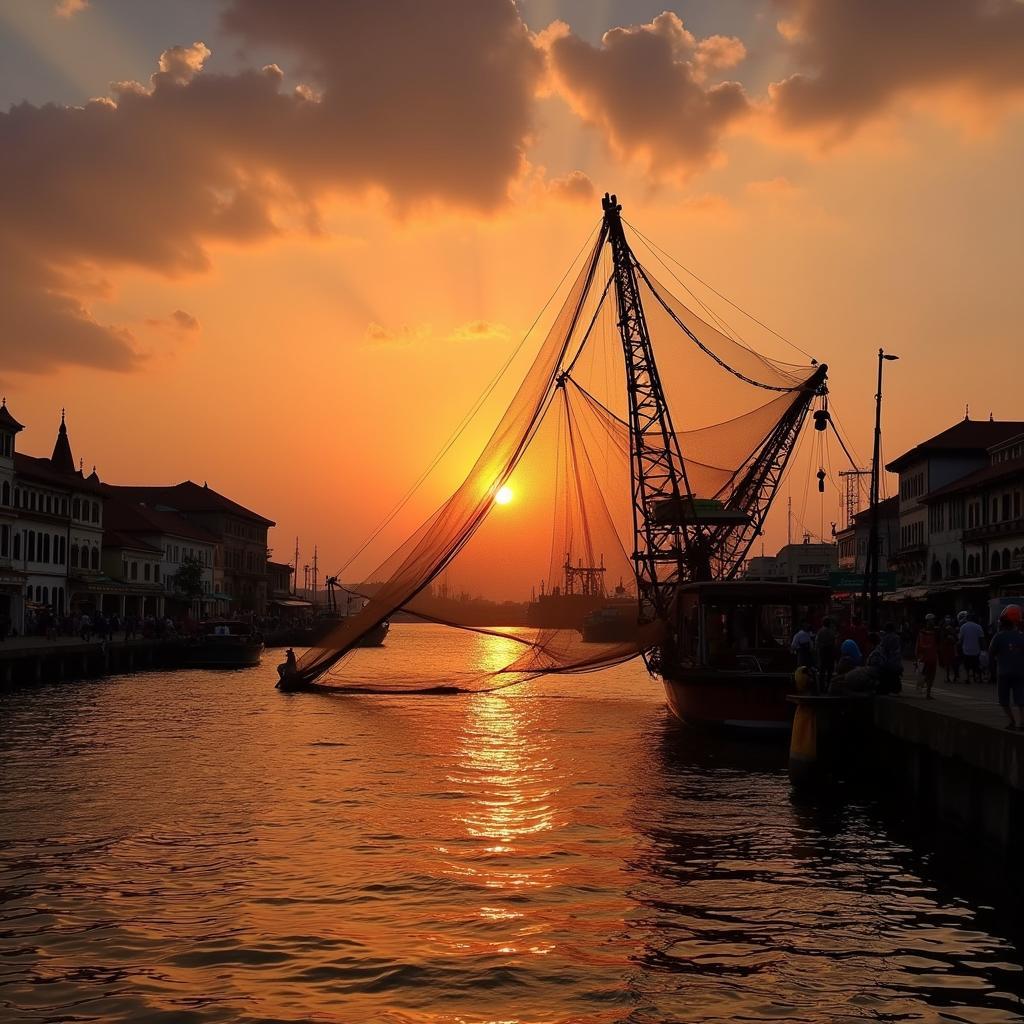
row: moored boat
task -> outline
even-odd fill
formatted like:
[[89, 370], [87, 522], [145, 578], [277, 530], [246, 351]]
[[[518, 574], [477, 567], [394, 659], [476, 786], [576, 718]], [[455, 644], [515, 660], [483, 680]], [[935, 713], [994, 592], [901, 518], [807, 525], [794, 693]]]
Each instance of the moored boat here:
[[228, 620], [212, 620], [202, 624], [201, 631], [196, 637], [184, 641], [181, 651], [181, 663], [187, 667], [218, 668], [236, 668], [256, 666], [260, 663], [264, 645], [262, 636], [247, 622]]
[[674, 715], [692, 725], [768, 733], [789, 730], [794, 706], [786, 699], [794, 690], [794, 657], [790, 649], [790, 639], [802, 623], [818, 624], [824, 612], [830, 591], [824, 586], [783, 582], [737, 580], [684, 583], [678, 588], [678, 638], [675, 656], [665, 652], [665, 664], [659, 665], [668, 704]]

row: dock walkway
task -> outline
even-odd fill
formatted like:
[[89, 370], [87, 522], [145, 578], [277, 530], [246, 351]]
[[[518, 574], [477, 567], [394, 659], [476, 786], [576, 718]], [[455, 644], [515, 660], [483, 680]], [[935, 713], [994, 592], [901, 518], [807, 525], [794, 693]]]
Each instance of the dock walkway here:
[[883, 737], [887, 757], [893, 770], [890, 776], [907, 784], [910, 796], [946, 822], [982, 834], [1004, 848], [1024, 844], [1024, 732], [1005, 729], [1006, 717], [996, 702], [995, 687], [990, 683], [954, 684], [936, 683], [931, 701], [916, 686], [918, 678], [912, 669], [904, 673], [903, 694], [876, 699], [874, 711], [875, 727]]

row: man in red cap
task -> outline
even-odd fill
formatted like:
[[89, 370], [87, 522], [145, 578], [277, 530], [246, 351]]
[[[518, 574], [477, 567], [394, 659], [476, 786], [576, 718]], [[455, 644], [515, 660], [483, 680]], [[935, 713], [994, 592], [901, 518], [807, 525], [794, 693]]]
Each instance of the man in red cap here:
[[[1024, 729], [1024, 634], [1020, 630], [1022, 611], [1018, 605], [1010, 604], [1005, 607], [1000, 615], [999, 630], [990, 643], [989, 656], [997, 671], [997, 688], [999, 705], [1005, 710], [1008, 720], [1006, 728], [1011, 730]], [[1017, 718], [1014, 717], [1013, 706], [1017, 707]]]

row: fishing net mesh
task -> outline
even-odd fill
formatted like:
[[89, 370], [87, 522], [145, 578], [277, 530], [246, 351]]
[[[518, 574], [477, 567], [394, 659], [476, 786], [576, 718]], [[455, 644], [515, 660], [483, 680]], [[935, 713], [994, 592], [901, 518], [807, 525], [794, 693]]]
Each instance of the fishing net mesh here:
[[[611, 253], [602, 233], [583, 259], [526, 372], [461, 484], [404, 543], [360, 581], [346, 581], [366, 602], [298, 660], [298, 679], [340, 689], [408, 692], [446, 687], [464, 690], [494, 689], [549, 673], [589, 671], [633, 658], [662, 641], [661, 623], [640, 624], [633, 561], [634, 533], [625, 361], [620, 337]], [[804, 387], [813, 369], [767, 359], [700, 317], [640, 268], [638, 277], [652, 341], [693, 496], [729, 501], [737, 480]], [[363, 651], [357, 644], [383, 621], [397, 618], [438, 623], [475, 632], [480, 642], [469, 664], [451, 663], [440, 677], [427, 675], [415, 657], [397, 652], [384, 673], [377, 663], [371, 677], [360, 669], [360, 656], [388, 657], [390, 640], [383, 650]], [[520, 604], [508, 605], [513, 628], [496, 625], [495, 604], [470, 600], [448, 587], [451, 578], [519, 597]]]

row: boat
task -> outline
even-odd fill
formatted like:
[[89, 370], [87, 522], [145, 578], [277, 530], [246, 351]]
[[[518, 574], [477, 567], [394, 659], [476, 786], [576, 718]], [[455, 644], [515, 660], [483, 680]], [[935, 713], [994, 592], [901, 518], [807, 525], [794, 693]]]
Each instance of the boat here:
[[787, 699], [794, 691], [794, 657], [790, 649], [790, 639], [803, 622], [818, 625], [824, 616], [830, 593], [826, 586], [775, 581], [736, 580], [683, 583], [678, 589], [678, 613], [677, 646], [674, 657], [660, 668], [668, 706], [674, 715], [691, 725], [765, 733], [789, 731], [795, 706]]
[[239, 668], [260, 665], [264, 644], [262, 636], [247, 622], [232, 620], [211, 620], [201, 624], [199, 635], [183, 641], [180, 654], [182, 666], [198, 668]]
[[[312, 684], [369, 637], [378, 624], [409, 606], [470, 542], [536, 437], [547, 438], [537, 449], [551, 458], [556, 478], [551, 550], [564, 564], [549, 571], [565, 581], [530, 607], [536, 640], [518, 638], [519, 654], [489, 672], [498, 686], [551, 672], [588, 671], [639, 656], [663, 685], [669, 710], [685, 722], [757, 731], [785, 728], [791, 717], [785, 695], [795, 686], [789, 640], [795, 623], [808, 615], [814, 622], [828, 595], [824, 589], [742, 579], [749, 553], [764, 524], [808, 420], [816, 431], [836, 430], [829, 411], [828, 366], [809, 357], [806, 365], [771, 359], [750, 347], [717, 317], [718, 329], [665, 289], [643, 266], [631, 248], [616, 195], [604, 193], [600, 229], [522, 383], [462, 484], [389, 559], [390, 573], [374, 583], [372, 596], [316, 649], [299, 658], [290, 683]], [[687, 430], [675, 429], [663, 372], [656, 364], [651, 330], [672, 349], [677, 409], [688, 417]], [[605, 550], [634, 578], [629, 601], [609, 601], [603, 586]], [[595, 338], [612, 350], [616, 343], [624, 359], [624, 379], [598, 371]], [[722, 412], [717, 423], [695, 418], [695, 408]], [[705, 367], [718, 377], [706, 385], [698, 375]], [[729, 406], [726, 394], [736, 395], [743, 411]], [[647, 249], [675, 275], [646, 238]], [[449, 621], [442, 624], [472, 628], [469, 622]], [[537, 480], [544, 467], [529, 469]]]

